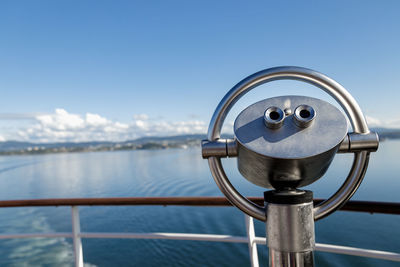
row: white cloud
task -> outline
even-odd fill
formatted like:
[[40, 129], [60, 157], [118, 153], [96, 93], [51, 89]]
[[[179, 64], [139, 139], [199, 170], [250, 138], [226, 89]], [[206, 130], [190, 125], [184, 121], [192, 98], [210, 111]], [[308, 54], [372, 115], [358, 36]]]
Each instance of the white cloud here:
[[64, 109], [58, 108], [54, 113], [48, 114], [41, 114], [36, 116], [34, 122], [27, 127], [20, 128], [14, 133], [2, 138], [8, 140], [20, 140], [36, 142], [60, 142], [71, 141], [75, 142], [86, 141], [121, 141], [133, 139], [144, 136], [163, 136], [185, 134], [206, 134], [208, 125], [204, 122], [199, 120], [181, 121], [177, 121], [173, 122], [159, 119], [155, 120], [149, 119], [148, 115], [144, 114], [134, 115], [132, 121], [126, 123], [110, 120], [98, 114], [88, 113], [84, 115], [69, 113]]
[[374, 127], [391, 128], [400, 128], [400, 119], [393, 119], [385, 121], [369, 116], [366, 116], [366, 118], [367, 122], [370, 127]]
[[88, 125], [95, 127], [106, 125], [106, 124], [110, 122], [105, 118], [104, 118], [97, 114], [87, 113], [86, 116], [86, 121]]
[[81, 117], [80, 115], [73, 114], [69, 114], [66, 110], [62, 109], [56, 109], [54, 114], [44, 115], [40, 115], [35, 118], [40, 122], [40, 124], [44, 127], [45, 127], [49, 129], [57, 130], [78, 129], [85, 127], [85, 122]]
[[373, 117], [367, 116], [365, 116], [367, 121], [368, 125], [372, 127], [378, 127], [383, 124], [382, 123], [379, 119]]

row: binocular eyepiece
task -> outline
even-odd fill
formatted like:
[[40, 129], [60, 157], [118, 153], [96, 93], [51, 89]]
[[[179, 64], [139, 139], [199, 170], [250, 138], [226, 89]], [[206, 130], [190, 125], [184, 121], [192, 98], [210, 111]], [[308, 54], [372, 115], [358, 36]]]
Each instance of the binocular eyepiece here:
[[[266, 109], [264, 115], [264, 122], [267, 127], [272, 129], [276, 129], [281, 127], [286, 117], [291, 115], [293, 111], [289, 108], [286, 108], [284, 111], [278, 107], [273, 106]], [[315, 117], [315, 113], [314, 109], [310, 106], [306, 105], [301, 105], [296, 108], [293, 117], [294, 121], [298, 127], [305, 128], [311, 125], [312, 122]]]

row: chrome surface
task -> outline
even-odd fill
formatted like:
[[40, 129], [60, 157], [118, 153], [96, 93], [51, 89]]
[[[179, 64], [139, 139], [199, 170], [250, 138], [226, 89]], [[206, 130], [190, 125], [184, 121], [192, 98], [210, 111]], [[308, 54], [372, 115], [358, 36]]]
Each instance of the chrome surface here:
[[347, 135], [340, 145], [338, 152], [339, 153], [351, 153], [363, 151], [376, 152], [379, 146], [379, 138], [376, 132], [370, 132], [366, 134], [350, 133], [347, 134]]
[[313, 122], [315, 118], [316, 114], [316, 113], [313, 107], [310, 107], [312, 106], [301, 104], [303, 105], [300, 105], [295, 109], [293, 118], [296, 125], [300, 127], [305, 128], [309, 127]]
[[349, 137], [350, 145], [349, 150], [353, 152], [359, 151], [363, 151], [367, 150], [368, 151], [373, 152], [377, 151], [379, 144], [379, 138], [377, 134], [373, 132], [363, 134], [351, 133], [350, 132]]
[[[360, 107], [355, 100], [347, 91], [344, 87], [332, 79], [321, 73], [305, 68], [288, 66], [266, 69], [249, 76], [238, 83], [226, 94], [217, 107], [210, 122], [207, 136], [209, 141], [213, 141], [219, 139], [224, 121], [228, 113], [236, 102], [246, 93], [252, 89], [262, 84], [276, 80], [281, 80], [285, 79], [302, 81], [317, 86], [333, 97], [342, 107], [350, 121], [354, 132], [364, 134], [369, 133], [369, 129]], [[317, 220], [326, 216], [337, 209], [347, 201], [355, 192], [359, 186], [364, 176], [369, 158], [369, 152], [364, 151], [354, 152], [354, 159], [352, 168], [341, 188], [327, 200], [314, 208], [314, 219]], [[263, 208], [251, 202], [241, 195], [232, 185], [224, 172], [219, 157], [208, 157], [209, 165], [215, 181], [222, 192], [228, 199], [232, 203], [244, 212], [260, 220], [267, 220]]]
[[286, 116], [288, 116], [292, 114], [292, 110], [289, 108], [285, 108], [284, 112]]
[[302, 252], [288, 252], [276, 251], [273, 249], [269, 249], [269, 266], [278, 267], [276, 266], [293, 267], [302, 267], [306, 266], [309, 267], [314, 266], [314, 258], [313, 253], [312, 251]]
[[301, 267], [312, 267], [314, 262], [313, 257], [313, 251], [315, 247], [315, 237], [313, 207], [313, 194], [311, 191], [297, 190], [273, 190], [264, 192], [264, 198], [266, 205], [267, 220], [266, 227], [268, 239], [269, 255], [269, 266], [274, 267], [298, 266]]
[[268, 218], [267, 224], [268, 246], [276, 251], [297, 252], [313, 250], [315, 245], [314, 223], [313, 216], [313, 202], [297, 204], [280, 204], [268, 203], [266, 210]]
[[269, 250], [270, 266], [313, 266], [313, 252], [315, 245], [314, 220], [313, 215], [313, 202], [298, 204], [276, 204], [268, 203], [266, 210], [268, 219], [267, 222], [267, 239]]
[[235, 139], [218, 139], [214, 141], [202, 140], [201, 146], [202, 148], [202, 157], [204, 158], [208, 158], [213, 156], [218, 157], [236, 157], [238, 153], [237, 148], [237, 143]]
[[[263, 100], [249, 106], [240, 113], [234, 122], [234, 131], [238, 145], [238, 168], [240, 172], [246, 179], [255, 184], [267, 188], [295, 188], [305, 186], [315, 181], [325, 173], [337, 152], [339, 145], [347, 134], [348, 130], [346, 119], [342, 112], [332, 105], [324, 101], [310, 97], [298, 96], [281, 96]], [[281, 110], [285, 108], [296, 109], [295, 113], [286, 117], [280, 129], [271, 129], [263, 124], [265, 107], [272, 110]], [[304, 121], [309, 127], [302, 124], [300, 128], [295, 121], [296, 112], [300, 114], [301, 110], [309, 112], [309, 118], [313, 123], [309, 121]], [[315, 116], [317, 112], [319, 116]]]
[[273, 106], [268, 108], [267, 108], [264, 113], [264, 122], [267, 127], [272, 129], [276, 129], [281, 127], [285, 118], [285, 113], [278, 107]]
[[348, 134], [347, 134], [341, 143], [338, 150], [338, 153], [349, 153], [350, 151], [350, 142]]
[[202, 156], [203, 158], [207, 158], [211, 156], [223, 157], [227, 157], [227, 147], [226, 140], [224, 139], [218, 139], [213, 141], [203, 140], [201, 145], [202, 147]]
[[227, 139], [226, 142], [227, 147], [227, 151], [228, 157], [236, 157], [238, 154], [237, 145], [237, 141], [234, 139]]

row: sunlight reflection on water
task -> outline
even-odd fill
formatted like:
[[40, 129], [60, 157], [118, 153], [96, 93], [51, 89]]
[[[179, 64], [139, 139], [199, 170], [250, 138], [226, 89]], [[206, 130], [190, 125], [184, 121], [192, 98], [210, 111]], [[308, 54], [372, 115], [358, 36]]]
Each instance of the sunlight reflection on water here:
[[[206, 160], [202, 159], [198, 148], [183, 150], [176, 149], [164, 150], [58, 154], [37, 156], [20, 156], [0, 157], [0, 195], [5, 199], [83, 197], [175, 196], [214, 196], [221, 195], [210, 174]], [[215, 208], [197, 207], [139, 207], [80, 207], [82, 231], [105, 232], [182, 232], [245, 235], [243, 215], [237, 209], [226, 207]], [[247, 245], [182, 241], [138, 240], [83, 240], [85, 262], [99, 266], [130, 265], [190, 265], [214, 266], [247, 265], [249, 261]], [[400, 233], [398, 216], [379, 215], [339, 212], [316, 223], [317, 241], [375, 249], [399, 251]], [[46, 239], [0, 240], [0, 248], [3, 252], [0, 256], [0, 266], [39, 265], [71, 266], [73, 260], [71, 239]], [[388, 141], [381, 144], [379, 151], [371, 156], [371, 162], [365, 180], [353, 199], [389, 201], [399, 201], [397, 190], [400, 181], [397, 176], [400, 167], [396, 161], [400, 148], [400, 141]], [[0, 209], [1, 218], [0, 229], [2, 233], [47, 232], [71, 232], [69, 207], [49, 208], [20, 208]], [[351, 155], [338, 155], [325, 177], [308, 187], [315, 192], [315, 197], [326, 197], [336, 191], [343, 181], [351, 165]], [[316, 261], [326, 266], [335, 266], [352, 264], [396, 266], [390, 262], [316, 252]], [[253, 185], [242, 178], [236, 168], [236, 160], [224, 160], [223, 164], [232, 182], [244, 195], [261, 196], [264, 190]], [[263, 266], [267, 265], [266, 247], [260, 246], [259, 255]], [[259, 236], [265, 235], [264, 224], [256, 221], [256, 231]]]

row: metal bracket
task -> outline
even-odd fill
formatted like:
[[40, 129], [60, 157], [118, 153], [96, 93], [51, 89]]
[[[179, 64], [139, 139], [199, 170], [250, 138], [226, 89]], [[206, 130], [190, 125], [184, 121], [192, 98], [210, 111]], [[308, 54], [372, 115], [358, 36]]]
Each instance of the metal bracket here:
[[350, 153], [364, 151], [373, 152], [377, 151], [379, 144], [379, 138], [376, 132], [370, 132], [368, 133], [348, 133], [340, 145], [338, 152], [339, 153]]
[[211, 157], [221, 157], [219, 158], [228, 157], [236, 157], [237, 155], [237, 143], [235, 139], [218, 139], [214, 141], [204, 140], [203, 139], [201, 145], [202, 149], [202, 157], [205, 159]]

